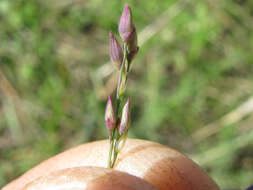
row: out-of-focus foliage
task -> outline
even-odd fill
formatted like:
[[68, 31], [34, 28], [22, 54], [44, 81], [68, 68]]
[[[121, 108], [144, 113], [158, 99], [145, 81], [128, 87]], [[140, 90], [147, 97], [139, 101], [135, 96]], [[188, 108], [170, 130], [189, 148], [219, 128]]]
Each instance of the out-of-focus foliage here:
[[[253, 143], [248, 140], [252, 135], [252, 115], [234, 111], [253, 95], [252, 75], [253, 71], [253, 0], [195, 0], [187, 1], [149, 0], [129, 1], [139, 35], [142, 45], [133, 65], [128, 84], [128, 94], [132, 100], [132, 123], [129, 136], [157, 141], [192, 155], [223, 188], [237, 187], [242, 188], [249, 186], [253, 178]], [[103, 66], [109, 61], [108, 50], [109, 29], [117, 33], [117, 24], [125, 1], [91, 0], [0, 0], [0, 187], [43, 160], [66, 149], [85, 142], [107, 138], [107, 134], [104, 122], [104, 113], [106, 97], [115, 88], [115, 75], [105, 75], [113, 66]], [[197, 132], [207, 126], [218, 129], [210, 137], [196, 136]], [[231, 112], [230, 117], [221, 119]], [[142, 35], [154, 34], [147, 38]], [[141, 31], [148, 26], [146, 33]], [[163, 16], [167, 12], [169, 16]]]

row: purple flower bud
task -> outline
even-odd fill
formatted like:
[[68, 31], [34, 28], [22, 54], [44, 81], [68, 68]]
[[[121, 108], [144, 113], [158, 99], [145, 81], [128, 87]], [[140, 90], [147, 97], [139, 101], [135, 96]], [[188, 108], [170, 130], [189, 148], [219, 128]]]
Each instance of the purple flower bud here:
[[116, 38], [113, 34], [111, 30], [110, 32], [110, 39], [109, 48], [110, 50], [109, 54], [110, 52], [110, 57], [113, 64], [117, 66], [116, 67], [120, 69], [121, 63], [122, 63], [123, 55], [122, 49]]
[[132, 60], [138, 52], [139, 48], [137, 44], [137, 36], [135, 26], [127, 42], [128, 55], [127, 56], [128, 61], [130, 64]]
[[116, 116], [113, 109], [113, 106], [111, 97], [109, 95], [108, 99], [105, 112], [105, 120], [106, 126], [109, 132], [110, 134], [115, 127], [116, 123]]
[[133, 25], [131, 10], [128, 4], [126, 4], [123, 11], [119, 22], [119, 26], [118, 27], [119, 33], [123, 41], [126, 42], [129, 38], [134, 28], [134, 23]]
[[121, 135], [127, 132], [128, 128], [129, 128], [130, 120], [130, 100], [129, 97], [126, 103], [123, 108], [121, 120], [119, 130], [119, 134]]

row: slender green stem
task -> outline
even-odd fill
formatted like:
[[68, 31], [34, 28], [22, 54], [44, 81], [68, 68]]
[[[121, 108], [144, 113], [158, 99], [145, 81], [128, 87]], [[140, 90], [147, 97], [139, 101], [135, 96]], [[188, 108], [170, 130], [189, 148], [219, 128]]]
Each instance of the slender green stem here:
[[125, 42], [123, 45], [123, 59], [120, 71], [120, 74], [118, 79], [117, 90], [116, 95], [117, 101], [120, 101], [120, 96], [121, 96], [120, 92], [120, 88], [122, 80], [122, 75], [124, 71], [125, 73], [125, 66], [127, 59], [127, 47]]
[[111, 160], [113, 145], [113, 141], [114, 140], [110, 139], [110, 144], [109, 155], [107, 167], [110, 168], [111, 168]]
[[112, 169], [116, 161], [118, 154], [119, 153], [117, 149], [118, 149], [118, 141], [119, 139], [118, 136], [115, 142], [114, 153], [114, 158], [112, 164]]
[[106, 167], [111, 168], [112, 168], [112, 156], [114, 145], [114, 138], [115, 130], [113, 130], [113, 131], [110, 138], [110, 146], [109, 153], [108, 162], [108, 166]]
[[[122, 82], [126, 82], [126, 80], [124, 81], [122, 80], [125, 76], [127, 80], [128, 68], [124, 68], [129, 65], [126, 65], [127, 59], [127, 48], [126, 43], [124, 43], [123, 48], [123, 58], [122, 62], [119, 76], [118, 81], [116, 93], [116, 105], [115, 109], [116, 117], [119, 118], [120, 118], [120, 106], [122, 99], [121, 85]], [[118, 124], [119, 126], [119, 119], [117, 119], [116, 126], [113, 131], [112, 134], [110, 141], [110, 146], [108, 162], [108, 168], [113, 168], [114, 165], [116, 161], [118, 154], [117, 150], [119, 135], [117, 129]], [[125, 85], [127, 84], [122, 84]]]

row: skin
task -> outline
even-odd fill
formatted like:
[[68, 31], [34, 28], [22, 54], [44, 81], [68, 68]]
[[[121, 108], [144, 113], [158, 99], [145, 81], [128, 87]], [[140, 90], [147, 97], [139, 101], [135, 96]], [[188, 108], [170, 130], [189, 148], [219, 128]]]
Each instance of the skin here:
[[[166, 146], [149, 141], [134, 139], [128, 139], [125, 146], [119, 156], [114, 168], [115, 169], [141, 178], [153, 185], [158, 189], [163, 190], [210, 190], [219, 190], [219, 188], [213, 180], [197, 165], [191, 160], [182, 154]], [[68, 168], [71, 168], [83, 166], [107, 167], [107, 163], [109, 143], [106, 139], [102, 141], [97, 141], [78, 146], [55, 156], [47, 160], [30, 170], [20, 177], [5, 186], [2, 190], [20, 190], [28, 183], [41, 176], [47, 176], [49, 173]]]
[[57, 171], [41, 177], [26, 185], [23, 190], [39, 190], [48, 189], [61, 190], [65, 189], [84, 190], [84, 189], [89, 190], [119, 190], [117, 189], [124, 190], [158, 190], [154, 186], [148, 183], [142, 179], [135, 176], [130, 175], [124, 172], [120, 172], [115, 170], [105, 168], [97, 167], [74, 167], [76, 168], [71, 168]]

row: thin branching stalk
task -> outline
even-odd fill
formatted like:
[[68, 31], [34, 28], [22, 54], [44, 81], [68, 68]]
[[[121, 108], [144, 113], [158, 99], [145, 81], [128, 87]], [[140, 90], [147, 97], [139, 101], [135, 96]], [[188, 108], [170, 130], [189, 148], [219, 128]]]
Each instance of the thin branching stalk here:
[[[124, 80], [122, 80], [122, 77], [127, 77], [124, 75], [129, 74], [125, 72], [125, 71], [129, 69], [125, 69], [127, 65], [126, 66], [127, 58], [127, 50], [126, 43], [124, 43], [123, 48], [123, 59], [121, 64], [120, 73], [118, 79], [118, 81], [116, 93], [116, 110], [115, 108], [116, 117], [119, 118], [120, 116], [120, 112], [119, 107], [122, 103], [122, 97], [124, 93], [124, 90], [125, 89], [120, 89], [122, 85], [124, 85], [124, 88], [126, 84], [121, 84]], [[117, 150], [119, 135], [116, 127], [113, 131], [112, 133], [112, 137], [110, 139], [110, 147], [108, 161], [108, 168], [113, 168], [114, 165], [118, 154], [116, 148]], [[119, 119], [117, 119], [116, 126], [120, 125], [119, 124]], [[122, 90], [123, 90], [123, 92], [121, 91]], [[124, 71], [125, 73], [123, 73]]]
[[116, 161], [119, 153], [125, 143], [130, 123], [130, 101], [129, 97], [122, 110], [122, 108], [126, 86], [127, 81], [130, 68], [130, 64], [137, 53], [139, 49], [137, 45], [137, 36], [135, 26], [134, 27], [130, 6], [126, 5], [121, 16], [119, 24], [119, 33], [121, 38], [123, 42], [123, 49], [120, 45], [113, 33], [110, 30], [110, 57], [112, 62], [119, 70], [119, 74], [116, 92], [115, 111], [114, 113], [112, 100], [110, 96], [109, 96], [106, 108], [105, 117], [106, 126], [108, 130], [109, 134], [109, 140], [110, 144], [107, 167], [112, 169]]

